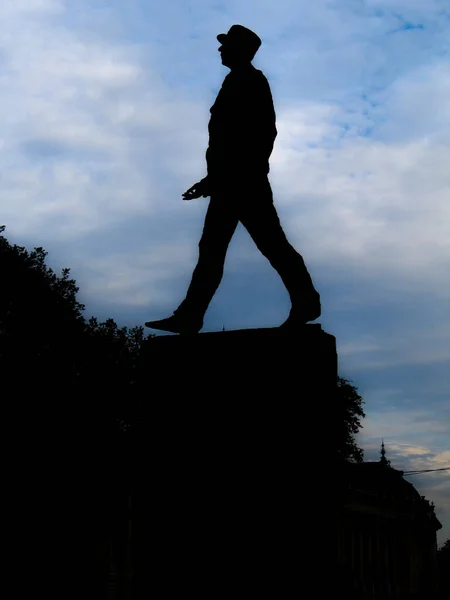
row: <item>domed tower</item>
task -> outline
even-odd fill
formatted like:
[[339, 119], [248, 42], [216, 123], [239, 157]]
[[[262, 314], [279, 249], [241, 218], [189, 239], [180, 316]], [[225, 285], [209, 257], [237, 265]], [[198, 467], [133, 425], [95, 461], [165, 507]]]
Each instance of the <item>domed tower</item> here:
[[390, 467], [391, 467], [391, 465], [390, 461], [386, 459], [386, 453], [385, 448], [384, 441], [382, 438], [381, 450], [380, 454], [381, 454], [380, 462], [383, 466]]

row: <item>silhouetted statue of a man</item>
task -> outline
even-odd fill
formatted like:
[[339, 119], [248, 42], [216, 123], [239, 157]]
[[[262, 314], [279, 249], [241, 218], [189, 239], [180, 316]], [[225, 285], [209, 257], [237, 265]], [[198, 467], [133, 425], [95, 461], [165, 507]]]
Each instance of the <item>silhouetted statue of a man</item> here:
[[185, 200], [211, 196], [199, 245], [199, 256], [186, 297], [170, 318], [145, 323], [147, 327], [178, 333], [198, 333], [202, 327], [204, 315], [222, 278], [227, 249], [239, 221], [244, 225], [259, 249], [279, 274], [290, 295], [292, 306], [288, 319], [280, 326], [284, 328], [302, 325], [319, 317], [321, 313], [320, 297], [315, 288], [302, 258], [290, 244], [283, 231], [274, 205], [271, 187], [268, 179], [269, 160], [277, 133], [275, 123], [276, 119], [270, 87], [265, 75], [250, 63], [262, 43], [255, 33], [240, 25], [233, 25], [227, 34], [217, 35], [222, 63], [232, 71], [226, 76], [215, 102], [210, 110], [209, 133], [209, 145], [206, 152], [207, 176], [183, 194]]

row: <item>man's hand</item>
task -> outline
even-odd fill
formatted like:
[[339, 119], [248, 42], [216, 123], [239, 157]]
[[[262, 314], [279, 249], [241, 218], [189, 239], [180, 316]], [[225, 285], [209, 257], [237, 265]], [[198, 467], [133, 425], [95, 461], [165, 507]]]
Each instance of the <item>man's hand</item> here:
[[201, 197], [206, 197], [210, 195], [210, 191], [209, 193], [207, 178], [205, 178], [199, 182], [195, 184], [184, 193], [183, 192], [182, 196], [184, 200], [190, 200], [195, 199]]

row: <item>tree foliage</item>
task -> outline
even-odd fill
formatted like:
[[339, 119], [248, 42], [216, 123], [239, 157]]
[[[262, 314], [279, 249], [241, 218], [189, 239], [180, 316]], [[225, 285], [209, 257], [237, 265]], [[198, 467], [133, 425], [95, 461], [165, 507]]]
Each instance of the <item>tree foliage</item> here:
[[21, 246], [10, 244], [3, 234], [5, 227], [0, 228], [0, 357], [4, 387], [15, 389], [18, 394], [30, 396], [43, 394], [46, 400], [39, 403], [39, 411], [61, 415], [63, 397], [66, 412], [85, 423], [115, 422], [129, 412], [130, 396], [129, 390], [132, 386], [140, 347], [145, 338], [143, 327], [121, 328], [111, 319], [101, 322], [93, 317], [86, 321], [83, 315], [85, 308], [77, 299], [78, 288], [74, 279], [70, 278], [70, 269], [64, 268], [59, 276], [45, 264], [47, 253], [41, 246], [29, 251]]
[[355, 437], [362, 426], [361, 421], [365, 416], [362, 406], [364, 402], [357, 389], [350, 381], [338, 376], [337, 387], [336, 408], [337, 412], [336, 417], [336, 437], [339, 455], [343, 459], [353, 462], [359, 463], [363, 461], [364, 457], [363, 449], [359, 448]]
[[28, 564], [26, 571], [37, 566], [42, 555], [42, 573], [52, 564], [53, 573], [60, 572], [62, 579], [69, 580], [68, 565], [77, 564], [76, 572], [87, 575], [95, 561], [92, 557], [95, 547], [90, 538], [105, 541], [105, 532], [113, 520], [114, 506], [128, 494], [133, 448], [124, 432], [133, 420], [136, 395], [133, 388], [140, 347], [144, 339], [143, 327], [119, 327], [112, 318], [100, 323], [96, 318], [84, 319], [85, 306], [77, 300], [78, 288], [67, 267], [58, 275], [46, 265], [47, 252], [41, 246], [30, 251], [21, 246], [10, 244], [3, 234], [5, 228], [0, 226], [0, 370], [4, 424], [8, 426], [4, 436], [8, 438], [13, 478], [7, 487], [15, 492], [14, 520], [17, 538], [46, 541], [52, 556], [42, 554], [42, 547], [31, 553], [33, 565]]

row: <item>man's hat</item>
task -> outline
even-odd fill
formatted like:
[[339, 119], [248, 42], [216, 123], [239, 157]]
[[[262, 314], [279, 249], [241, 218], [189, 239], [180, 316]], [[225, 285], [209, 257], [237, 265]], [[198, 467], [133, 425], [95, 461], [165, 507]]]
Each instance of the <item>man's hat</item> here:
[[233, 25], [230, 29], [227, 34], [222, 33], [217, 35], [217, 39], [220, 43], [235, 47], [239, 49], [246, 50], [252, 53], [252, 57], [257, 52], [262, 42], [258, 35], [249, 29], [241, 25]]

